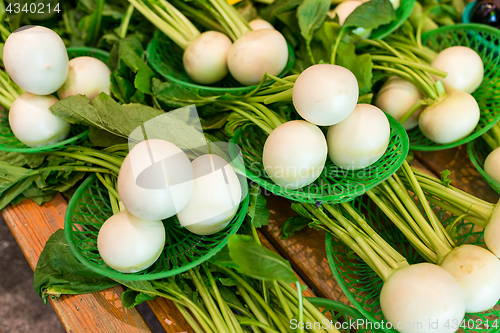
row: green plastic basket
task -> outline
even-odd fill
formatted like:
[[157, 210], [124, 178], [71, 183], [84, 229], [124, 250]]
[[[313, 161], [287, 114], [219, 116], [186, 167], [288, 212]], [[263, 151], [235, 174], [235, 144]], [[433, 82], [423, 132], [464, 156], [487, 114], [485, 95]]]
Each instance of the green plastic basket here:
[[[67, 139], [53, 144], [40, 147], [29, 147], [18, 140], [13, 133], [10, 127], [8, 119], [8, 113], [1, 112], [0, 117], [0, 151], [27, 153], [37, 153], [61, 150], [84, 141], [88, 135], [88, 127], [80, 125], [72, 125]], [[82, 56], [88, 56], [96, 58], [104, 62], [107, 62], [109, 57], [109, 53], [100, 49], [87, 47], [69, 47], [67, 49], [68, 55], [70, 59]]]
[[66, 213], [64, 230], [67, 241], [72, 252], [82, 263], [90, 269], [100, 274], [111, 278], [132, 281], [159, 279], [182, 273], [202, 263], [210, 258], [226, 245], [229, 236], [237, 232], [245, 218], [249, 202], [249, 196], [247, 195], [235, 216], [228, 226], [216, 234], [204, 236], [197, 235], [180, 226], [177, 218], [173, 217], [163, 221], [166, 229], [166, 244], [158, 260], [148, 269], [135, 273], [121, 273], [107, 266], [99, 254], [97, 247], [97, 235], [101, 226], [112, 214], [108, 191], [102, 184], [95, 175], [90, 175], [77, 190], [69, 202]]
[[484, 163], [486, 158], [492, 150], [481, 137], [477, 139], [467, 143], [466, 147], [468, 155], [471, 161], [480, 174], [487, 183], [493, 189], [498, 193], [500, 193], [500, 184], [491, 178], [484, 170]]
[[[346, 246], [329, 233], [326, 234], [326, 249], [328, 261], [334, 276], [339, 285], [353, 305], [369, 320], [373, 322], [384, 320], [381, 310], [379, 299], [383, 282], [370, 267], [366, 264]], [[385, 216], [379, 209], [370, 205], [366, 196], [355, 199], [352, 203], [356, 210], [362, 213], [370, 224], [375, 225], [382, 237], [405, 257], [410, 264], [423, 262], [423, 259], [409, 243], [404, 236]], [[458, 234], [457, 245], [466, 243], [480, 245], [484, 245], [483, 229], [461, 219], [458, 228]], [[478, 325], [472, 325], [472, 320], [489, 320], [490, 326], [496, 322], [500, 327], [500, 301], [493, 310], [480, 313], [466, 314], [465, 323], [472, 329], [466, 327], [458, 332], [479, 332], [475, 329]], [[457, 217], [435, 206], [435, 211], [441, 222], [446, 225]], [[487, 333], [499, 332], [499, 327], [479, 331]], [[383, 332], [395, 332], [397, 330], [384, 328]]]
[[416, 0], [401, 0], [400, 5], [396, 11], [396, 19], [388, 24], [379, 27], [372, 31], [370, 35], [370, 39], [382, 39], [386, 37], [399, 28], [409, 17], [413, 9]]
[[[187, 74], [184, 70], [182, 58], [183, 50], [168, 38], [162, 34], [156, 33], [154, 38], [150, 42], [147, 47], [148, 61], [152, 68], [167, 80], [176, 84], [183, 89], [199, 94], [201, 96], [224, 95], [224, 94], [239, 95], [245, 94], [250, 92], [257, 88], [257, 85], [249, 86], [243, 86], [238, 82], [229, 74], [222, 80], [212, 85], [207, 86], [198, 84], [189, 78]], [[277, 76], [282, 78], [290, 71], [294, 64], [295, 60], [295, 55], [292, 47], [288, 43], [288, 50], [289, 58], [284, 70]], [[272, 84], [273, 80], [268, 80], [263, 86]]]
[[249, 127], [244, 130], [238, 129], [230, 142], [236, 144], [241, 148], [246, 168], [240, 168], [239, 172], [264, 189], [272, 193], [294, 201], [312, 203], [320, 202], [325, 203], [338, 203], [348, 201], [362, 194], [377, 185], [398, 170], [408, 154], [409, 144], [406, 132], [399, 122], [389, 115], [387, 115], [391, 128], [391, 135], [388, 147], [384, 155], [372, 165], [364, 169], [358, 170], [344, 170], [334, 165], [329, 158], [321, 175], [316, 181], [309, 185], [297, 190], [288, 190], [274, 183], [266, 174], [262, 162], [263, 146], [267, 136], [257, 127]]
[[473, 140], [477, 138], [488, 130], [496, 123], [500, 120], [500, 90], [498, 87], [500, 84], [500, 58], [499, 54], [500, 30], [485, 25], [475, 24], [457, 24], [455, 25], [440, 27], [440, 28], [426, 33], [422, 36], [422, 40], [428, 47], [437, 52], [451, 46], [466, 46], [476, 51], [480, 56], [483, 62], [485, 70], [483, 81], [476, 91], [472, 94], [478, 103], [481, 113], [478, 125], [473, 132], [467, 137], [454, 143], [444, 144], [439, 144], [431, 141], [424, 136], [418, 127], [408, 132], [410, 139], [410, 146], [411, 150], [430, 151], [442, 150], [455, 147]]
[[307, 300], [312, 304], [318, 308], [321, 309], [323, 314], [329, 313], [334, 323], [337, 322], [337, 326], [333, 326], [340, 331], [346, 333], [361, 333], [376, 332], [376, 330], [372, 329], [366, 325], [363, 328], [357, 325], [358, 320], [366, 324], [367, 319], [357, 310], [342, 303], [327, 299], [312, 297], [307, 297]]

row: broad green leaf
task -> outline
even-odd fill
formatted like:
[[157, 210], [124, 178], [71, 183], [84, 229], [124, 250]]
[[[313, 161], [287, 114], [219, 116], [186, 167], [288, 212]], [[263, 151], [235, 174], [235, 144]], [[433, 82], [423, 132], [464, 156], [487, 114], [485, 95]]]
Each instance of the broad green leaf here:
[[64, 230], [60, 229], [51, 235], [44, 248], [39, 258], [34, 275], [34, 287], [36, 292], [43, 300], [45, 305], [49, 297], [56, 298], [63, 294], [80, 294], [100, 291], [118, 285], [118, 283], [91, 270], [81, 263], [72, 253], [66, 241]]
[[299, 231], [308, 226], [308, 225], [311, 221], [311, 219], [301, 216], [293, 216], [288, 219], [285, 223], [282, 228], [282, 239], [286, 239], [292, 237], [295, 233], [295, 232]]
[[382, 25], [388, 24], [396, 19], [396, 14], [392, 4], [389, 0], [370, 0], [357, 7], [346, 19], [343, 24], [343, 27], [361, 27], [365, 29], [374, 29]]
[[156, 296], [139, 292], [135, 290], [131, 289], [127, 289], [123, 292], [122, 297], [122, 302], [125, 308], [129, 309], [134, 307], [140, 304], [154, 299]]
[[297, 13], [298, 23], [300, 28], [301, 34], [307, 43], [311, 41], [314, 33], [318, 28], [319, 29], [327, 17], [331, 4], [331, 0], [304, 0], [302, 4], [298, 8]]
[[229, 239], [228, 244], [229, 252], [231, 257], [238, 266], [238, 271], [253, 278], [263, 280], [279, 280], [288, 283], [293, 283], [298, 281], [288, 261], [284, 259], [277, 254], [267, 249], [256, 243], [254, 239], [250, 236], [244, 235], [232, 235]]
[[336, 64], [344, 67], [350, 70], [355, 76], [357, 80], [359, 89], [359, 94], [362, 95], [369, 93], [372, 87], [373, 63], [370, 54], [355, 55], [355, 46], [351, 43], [347, 44], [343, 42], [340, 42], [337, 53], [336, 60]]
[[299, 203], [292, 203], [291, 207], [295, 212], [301, 216], [302, 216], [311, 220], [313, 219], [313, 216]]
[[266, 200], [264, 196], [260, 192], [260, 186], [253, 186], [250, 190], [250, 201], [249, 206], [247, 211], [247, 215], [253, 225], [257, 228], [268, 225], [270, 213], [266, 205]]

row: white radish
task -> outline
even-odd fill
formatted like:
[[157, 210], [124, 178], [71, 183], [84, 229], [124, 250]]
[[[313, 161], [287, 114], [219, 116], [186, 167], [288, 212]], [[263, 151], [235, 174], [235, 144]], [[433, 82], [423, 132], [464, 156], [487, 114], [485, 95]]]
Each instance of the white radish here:
[[182, 150], [168, 141], [156, 139], [150, 139], [138, 143], [129, 153], [124, 160], [119, 172], [117, 185], [120, 198], [126, 209], [135, 216], [145, 220], [159, 220], [166, 219], [176, 214], [186, 206], [192, 193], [193, 185], [193, 170], [190, 160]]
[[183, 57], [183, 61], [184, 69], [191, 79], [201, 84], [212, 84], [221, 80], [227, 75], [228, 71], [227, 60], [229, 51], [233, 43], [227, 35], [216, 31], [206, 31], [198, 36], [196, 39], [191, 42], [184, 52]]
[[463, 245], [452, 250], [446, 257], [440, 266], [452, 274], [459, 284], [464, 294], [465, 302], [465, 309], [467, 313], [479, 313], [490, 309], [494, 307], [500, 298], [500, 261], [492, 252], [478, 246], [472, 245]]
[[[362, 4], [367, 1], [350, 0], [348, 1], [344, 1], [337, 5], [334, 9], [330, 10], [328, 14], [332, 19], [338, 16], [340, 26], [342, 26], [347, 18], [358, 6], [362, 5]], [[353, 33], [363, 38], [368, 38], [371, 33], [371, 29], [366, 29], [359, 27], [355, 29], [354, 28]]]
[[367, 104], [358, 104], [354, 110], [346, 119], [335, 125], [329, 127], [327, 135], [328, 150], [328, 154], [333, 163], [343, 169], [355, 170], [367, 167], [376, 162], [386, 152], [390, 138], [390, 124], [385, 114], [375, 106]]
[[34, 95], [30, 93], [22, 93], [12, 104], [9, 113], [9, 123], [12, 131], [18, 140], [30, 147], [40, 147], [56, 143], [65, 139], [68, 135], [70, 131], [70, 124], [62, 118], [55, 115], [51, 112], [50, 107], [59, 100], [55, 97], [50, 95], [44, 96]]
[[327, 156], [327, 144], [323, 133], [316, 125], [301, 120], [287, 122], [279, 126], [271, 132], [265, 143], [263, 153], [263, 161], [264, 169], [268, 176], [278, 185], [287, 189], [297, 189], [303, 187], [312, 183], [320, 176], [325, 164]]
[[194, 173], [194, 182], [192, 194], [186, 206], [177, 214], [180, 224], [188, 230], [199, 235], [209, 235], [220, 231], [226, 227], [235, 215], [238, 209], [242, 195], [241, 185], [237, 176], [230, 164], [225, 161], [222, 157], [212, 154], [206, 154], [197, 158], [192, 162], [192, 166]]
[[497, 148], [491, 152], [486, 158], [484, 164], [484, 170], [495, 182], [500, 183], [500, 148]]
[[314, 124], [321, 126], [330, 126], [339, 123], [350, 115], [356, 106], [359, 95], [359, 90], [356, 78], [352, 72], [345, 68], [340, 66], [327, 64], [320, 64], [309, 67], [300, 74], [294, 85], [292, 98], [294, 106], [297, 111], [302, 118]]
[[52, 94], [63, 85], [66, 80], [69, 71], [68, 56], [65, 46], [59, 35], [50, 29], [40, 26], [23, 26], [12, 33], [6, 40], [3, 51], [3, 61], [8, 74], [17, 85], [26, 91], [38, 95], [45, 95]]
[[473, 96], [468, 93], [456, 90], [451, 92], [441, 100], [439, 100], [434, 104], [424, 109], [419, 118], [419, 127], [423, 134], [429, 139], [440, 144], [445, 144], [455, 142], [469, 135], [474, 129], [479, 122], [480, 114], [479, 106]]
[[267, 21], [263, 19], [258, 18], [249, 22], [249, 25], [252, 30], [270, 29], [275, 30], [274, 26], [270, 23]]
[[116, 270], [125, 273], [133, 273], [141, 271], [151, 266], [160, 256], [164, 247], [165, 241], [165, 229], [161, 220], [143, 220], [126, 211], [122, 211], [110, 217], [101, 227], [98, 234], [97, 242], [99, 254], [107, 265]]
[[90, 101], [91, 101], [101, 93], [110, 94], [110, 78], [111, 72], [107, 65], [98, 59], [92, 57], [82, 56], [73, 59], [69, 61], [69, 72], [65, 83], [58, 89], [57, 93], [60, 99], [62, 99], [72, 95], [86, 95]]
[[275, 76], [280, 74], [284, 69], [288, 60], [288, 49], [286, 40], [280, 32], [270, 29], [262, 29], [248, 32], [237, 40], [232, 46], [229, 51], [228, 58], [228, 67], [231, 74], [237, 81], [246, 86], [258, 84], [263, 78], [266, 73]]
[[484, 240], [486, 245], [490, 251], [500, 258], [500, 206], [498, 203], [494, 209], [486, 226], [484, 230]]
[[434, 76], [435, 81], [441, 80], [447, 93], [457, 90], [469, 93], [473, 93], [478, 88], [482, 81], [484, 76], [484, 66], [480, 56], [473, 50], [464, 46], [452, 46], [441, 51], [434, 60], [430, 66], [449, 73], [444, 79]]
[[[394, 272], [383, 285], [380, 296], [380, 305], [385, 318], [391, 323], [393, 328], [402, 333], [451, 333], [457, 330], [465, 314], [465, 303], [463, 294], [458, 283], [451, 274], [444, 269], [436, 265], [428, 263], [420, 263], [401, 268]], [[457, 327], [453, 328], [455, 322]]]
[[[422, 98], [422, 94], [414, 84], [409, 81], [399, 77], [393, 76], [388, 79], [377, 94], [374, 104], [382, 110], [392, 116], [396, 119], [399, 120], [417, 100]], [[414, 113], [402, 126], [407, 130], [412, 129], [418, 125], [418, 118], [423, 108], [422, 107]]]

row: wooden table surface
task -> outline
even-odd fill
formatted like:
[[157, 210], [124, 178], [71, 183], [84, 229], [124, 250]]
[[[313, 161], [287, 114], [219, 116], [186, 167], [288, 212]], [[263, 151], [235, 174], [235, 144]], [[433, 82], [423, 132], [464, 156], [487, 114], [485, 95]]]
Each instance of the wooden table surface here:
[[[310, 287], [306, 296], [318, 296], [349, 304], [349, 302], [334, 279], [326, 257], [324, 232], [317, 231], [307, 228], [286, 240], [281, 239], [281, 226], [291, 216], [295, 215], [287, 200], [274, 196], [268, 196], [268, 204], [271, 214], [269, 226], [261, 230], [260, 236], [264, 245], [278, 252], [291, 263], [297, 274]], [[152, 332], [137, 310], [124, 308], [121, 302], [122, 287], [115, 287], [101, 292], [81, 295], [63, 296], [57, 300], [50, 301], [67, 332], [118, 332], [123, 333]], [[59, 194], [55, 199], [41, 207], [28, 199], [15, 206], [9, 206], [2, 211], [4, 217], [32, 268], [36, 268], [36, 263], [46, 241], [53, 232], [62, 227], [67, 203]], [[444, 169], [449, 169], [455, 186], [493, 203], [500, 198], [483, 180], [468, 159], [465, 146], [438, 152], [416, 152], [411, 164], [436, 176]], [[193, 332], [189, 326], [171, 302], [164, 299], [157, 298], [148, 304], [168, 333], [181, 332]]]

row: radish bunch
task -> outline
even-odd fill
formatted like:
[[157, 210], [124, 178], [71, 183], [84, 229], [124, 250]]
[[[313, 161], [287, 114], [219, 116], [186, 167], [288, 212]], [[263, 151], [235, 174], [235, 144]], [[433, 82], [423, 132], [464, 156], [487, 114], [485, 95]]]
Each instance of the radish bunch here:
[[119, 271], [128, 273], [140, 271], [152, 265], [159, 257], [165, 244], [166, 234], [162, 221], [176, 216], [181, 226], [198, 235], [211, 235], [224, 229], [234, 217], [244, 196], [245, 184], [241, 182], [230, 164], [223, 158], [214, 154], [204, 154], [191, 161], [185, 153], [173, 143], [158, 139], [149, 139], [136, 144], [130, 151], [121, 165], [117, 181], [117, 191], [122, 208], [106, 221], [101, 228], [98, 235], [98, 249], [104, 261], [111, 267]]
[[201, 33], [180, 11], [167, 1], [163, 1], [159, 4], [150, 0], [128, 0], [131, 4], [180, 47], [184, 50], [183, 55], [183, 66], [185, 71], [192, 80], [200, 84], [207, 85], [213, 84], [225, 78], [229, 72], [242, 85], [256, 85], [268, 74], [275, 76], [281, 73], [284, 69], [288, 60], [288, 48], [286, 40], [281, 33], [274, 29], [271, 24], [261, 19], [255, 20], [249, 24], [233, 7], [223, 0], [209, 0], [211, 8], [219, 14], [214, 17], [224, 29], [226, 33], [210, 30]]
[[21, 142], [31, 147], [40, 147], [56, 143], [65, 139], [70, 131], [70, 124], [63, 119], [52, 114], [50, 107], [59, 100], [51, 94], [57, 92], [60, 99], [71, 95], [80, 94], [87, 95], [91, 100], [101, 92], [110, 93], [110, 69], [99, 60], [89, 57], [78, 57], [69, 61], [65, 46], [61, 38], [53, 30], [39, 26], [24, 26], [15, 31], [7, 38], [3, 52], [3, 60], [7, 72], [14, 82], [26, 92], [18, 97], [12, 104], [9, 113], [9, 123], [13, 133]]
[[[367, 104], [357, 104], [359, 92], [357, 80], [348, 69], [335, 65], [322, 64], [309, 67], [299, 75], [294, 85], [292, 94], [293, 104], [298, 113], [304, 120], [291, 121], [278, 126], [269, 136], [264, 144], [263, 159], [264, 169], [269, 177], [279, 186], [293, 190], [313, 183], [322, 174], [327, 156], [338, 167], [349, 170], [356, 170], [368, 167], [377, 161], [386, 151], [390, 138], [390, 126], [387, 118], [383, 112], [375, 106]], [[328, 126], [326, 138], [319, 126]]]

